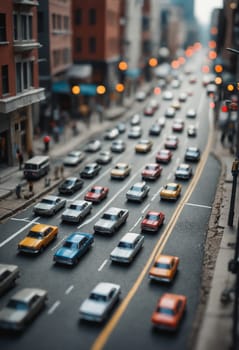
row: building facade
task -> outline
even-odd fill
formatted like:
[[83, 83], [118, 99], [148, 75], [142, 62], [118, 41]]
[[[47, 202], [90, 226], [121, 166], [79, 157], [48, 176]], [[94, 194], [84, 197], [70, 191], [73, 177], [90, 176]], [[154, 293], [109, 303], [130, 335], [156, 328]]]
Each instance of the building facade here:
[[38, 2], [34, 0], [30, 1], [18, 0], [13, 1], [1, 1], [0, 6], [0, 45], [1, 49], [0, 62], [0, 131], [0, 163], [2, 166], [13, 165], [17, 162], [16, 157], [17, 150], [28, 153], [32, 151], [33, 130], [35, 122], [35, 111], [38, 107], [40, 101], [45, 100], [44, 89], [39, 87], [38, 70], [38, 49], [40, 45], [38, 41], [37, 32], [37, 8]]

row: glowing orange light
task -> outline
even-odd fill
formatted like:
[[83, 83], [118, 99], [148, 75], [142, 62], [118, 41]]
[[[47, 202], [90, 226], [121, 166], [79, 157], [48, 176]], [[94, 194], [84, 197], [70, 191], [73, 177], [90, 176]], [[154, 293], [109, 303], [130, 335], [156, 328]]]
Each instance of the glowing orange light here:
[[193, 51], [192, 47], [188, 47], [185, 52], [185, 54], [188, 58], [189, 57], [193, 55]]
[[73, 94], [75, 95], [80, 94], [80, 87], [78, 85], [74, 85], [74, 87], [73, 85], [71, 89], [72, 93]]
[[194, 45], [194, 48], [197, 50], [201, 49], [202, 46], [200, 42], [196, 42]]
[[208, 65], [204, 65], [202, 68], [202, 72], [205, 73], [209, 73], [210, 71], [210, 69]]
[[149, 59], [149, 63], [148, 61], [150, 67], [156, 67], [158, 64], [158, 60], [155, 58], [153, 57]]
[[222, 78], [220, 77], [216, 77], [215, 80], [214, 80], [217, 85], [223, 84], [222, 83]]
[[160, 87], [155, 87], [154, 90], [154, 94], [157, 95], [161, 93], [161, 91]]
[[211, 27], [210, 32], [212, 35], [217, 35], [218, 33], [218, 31], [217, 27]]
[[115, 89], [116, 91], [122, 93], [124, 90], [124, 84], [120, 83], [118, 83], [117, 85], [116, 83]]
[[227, 90], [230, 92], [234, 91], [234, 89], [235, 89], [233, 84], [228, 84], [227, 86]]
[[183, 56], [180, 56], [178, 59], [178, 60], [180, 64], [184, 64], [186, 60], [185, 59]]
[[97, 85], [96, 92], [101, 95], [105, 93], [106, 91], [106, 89], [104, 85], [99, 85], [98, 87]]
[[209, 48], [214, 49], [215, 49], [217, 45], [215, 40], [210, 40], [208, 44]]
[[118, 68], [123, 71], [124, 71], [128, 69], [128, 65], [127, 62], [123, 61], [121, 61], [120, 63], [119, 61]]
[[217, 53], [214, 51], [209, 51], [208, 55], [209, 59], [214, 60], [217, 58]]
[[178, 69], [180, 65], [179, 61], [177, 60], [173, 60], [171, 63], [171, 67], [174, 69]]
[[223, 66], [219, 64], [215, 65], [214, 69], [216, 73], [222, 73], [223, 69]]

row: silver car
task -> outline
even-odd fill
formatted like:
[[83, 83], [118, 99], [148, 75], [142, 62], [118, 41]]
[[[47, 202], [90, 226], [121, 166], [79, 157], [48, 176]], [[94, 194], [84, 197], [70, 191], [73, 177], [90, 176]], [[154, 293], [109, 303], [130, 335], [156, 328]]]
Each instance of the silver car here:
[[68, 208], [62, 213], [61, 217], [62, 221], [67, 222], [78, 223], [80, 222], [91, 212], [92, 208], [92, 203], [84, 200], [77, 200], [70, 204]]
[[119, 299], [121, 291], [120, 285], [112, 283], [106, 282], [99, 282], [96, 286], [91, 292], [89, 296], [81, 305], [79, 309], [80, 317], [82, 319], [90, 321], [101, 322], [106, 319], [113, 307]]
[[127, 200], [136, 201], [142, 202], [147, 196], [149, 192], [150, 188], [146, 183], [145, 181], [141, 181], [143, 182], [138, 182], [131, 186], [131, 188], [126, 192], [126, 196]]
[[123, 263], [130, 263], [138, 252], [139, 252], [143, 245], [144, 241], [144, 237], [142, 234], [134, 233], [133, 233], [129, 232], [131, 233], [126, 233], [121, 239], [118, 244], [111, 253], [109, 258], [113, 261]]
[[112, 207], [107, 210], [99, 220], [95, 223], [94, 227], [94, 231], [97, 232], [105, 234], [113, 234], [121, 225], [125, 223], [128, 217], [129, 213], [128, 209], [124, 209], [113, 207]]
[[20, 274], [18, 265], [0, 264], [0, 295], [1, 295], [7, 290], [11, 287], [14, 286], [16, 279], [19, 278]]
[[48, 196], [43, 197], [40, 202], [33, 207], [34, 214], [41, 215], [51, 216], [55, 214], [56, 212], [65, 207], [66, 203], [66, 199], [64, 199], [60, 197], [52, 195], [48, 195]]
[[68, 153], [66, 157], [64, 158], [63, 163], [64, 165], [69, 166], [75, 166], [79, 164], [85, 157], [84, 153], [76, 150], [77, 151], [72, 151]]
[[183, 179], [187, 180], [191, 178], [193, 174], [192, 167], [190, 165], [183, 163], [179, 165], [178, 166], [175, 172], [175, 179], [180, 179], [185, 180]]
[[32, 319], [38, 314], [45, 305], [47, 298], [47, 291], [42, 289], [34, 288], [24, 288], [11, 297], [7, 304], [0, 312], [0, 329], [19, 330], [23, 330], [24, 328], [29, 322]]

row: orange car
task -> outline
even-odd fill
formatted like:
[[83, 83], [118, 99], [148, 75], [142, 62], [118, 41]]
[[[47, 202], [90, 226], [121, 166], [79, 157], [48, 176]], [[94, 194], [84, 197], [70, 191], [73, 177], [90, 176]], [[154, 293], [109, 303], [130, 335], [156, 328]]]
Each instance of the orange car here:
[[171, 282], [176, 274], [179, 263], [179, 258], [175, 256], [163, 255], [159, 255], [155, 260], [153, 265], [152, 266], [149, 271], [149, 278], [153, 280], [167, 282]]
[[177, 294], [165, 293], [159, 299], [155, 310], [152, 315], [151, 320], [152, 324], [156, 327], [160, 329], [171, 330], [177, 330], [184, 314], [186, 307], [187, 300], [186, 296]]
[[45, 247], [49, 244], [57, 237], [58, 233], [58, 227], [44, 224], [35, 224], [30, 230], [28, 234], [18, 245], [18, 250], [22, 252], [31, 253], [35, 254], [43, 251]]

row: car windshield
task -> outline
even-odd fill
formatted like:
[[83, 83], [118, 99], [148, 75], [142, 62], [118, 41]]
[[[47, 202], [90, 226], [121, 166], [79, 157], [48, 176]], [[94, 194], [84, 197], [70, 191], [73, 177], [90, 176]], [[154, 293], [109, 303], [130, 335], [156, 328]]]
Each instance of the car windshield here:
[[74, 210], [81, 210], [83, 206], [81, 205], [71, 204], [69, 207], [69, 209]]
[[164, 269], [168, 269], [166, 270], [170, 269], [170, 264], [159, 262], [155, 262], [154, 267]]
[[105, 213], [104, 215], [103, 213], [102, 219], [106, 220], [110, 220], [115, 221], [117, 220], [117, 216], [112, 214]]
[[64, 181], [63, 185], [65, 186], [69, 186], [75, 183], [73, 182], [75, 181], [68, 179]]
[[147, 140], [142, 140], [138, 143], [145, 145], [149, 144], [149, 141]]
[[43, 236], [41, 232], [30, 231], [27, 236], [32, 238], [41, 239]]
[[165, 150], [163, 150], [159, 152], [161, 156], [162, 155], [168, 155], [168, 152]]
[[102, 190], [99, 188], [92, 188], [90, 192], [95, 193], [101, 193]]
[[67, 241], [65, 243], [64, 241], [63, 247], [66, 248], [72, 249], [77, 248], [77, 247], [76, 243]]
[[166, 188], [166, 190], [175, 191], [177, 188], [177, 186], [175, 185], [167, 185]]
[[157, 310], [158, 313], [162, 313], [168, 315], [173, 316], [174, 314], [173, 310], [165, 307], [158, 307]]
[[52, 200], [43, 198], [41, 201], [42, 204], [53, 205], [54, 203], [54, 201]]
[[92, 171], [94, 167], [92, 166], [86, 166], [85, 169], [86, 172], [91, 171]]
[[89, 299], [92, 300], [100, 302], [105, 302], [107, 301], [107, 297], [105, 295], [101, 295], [96, 293], [91, 293]]
[[132, 249], [132, 244], [130, 243], [121, 241], [120, 243], [119, 241], [118, 247], [121, 248], [128, 249]]
[[125, 166], [121, 166], [117, 165], [116, 164], [115, 169], [120, 170], [124, 170], [127, 168]]
[[147, 170], [155, 170], [156, 168], [156, 166], [154, 165], [148, 165], [144, 168]]
[[159, 219], [159, 215], [151, 214], [147, 214], [146, 217], [147, 220], [150, 220], [155, 221]]
[[142, 192], [142, 187], [139, 187], [134, 185], [134, 186], [131, 187], [131, 190], [137, 192]]
[[78, 157], [78, 154], [72, 153], [70, 153], [66, 156], [71, 157], [75, 157], [73, 158]]
[[26, 310], [28, 309], [28, 305], [25, 303], [21, 301], [14, 300], [10, 300], [7, 305], [7, 307], [12, 309], [19, 310]]

